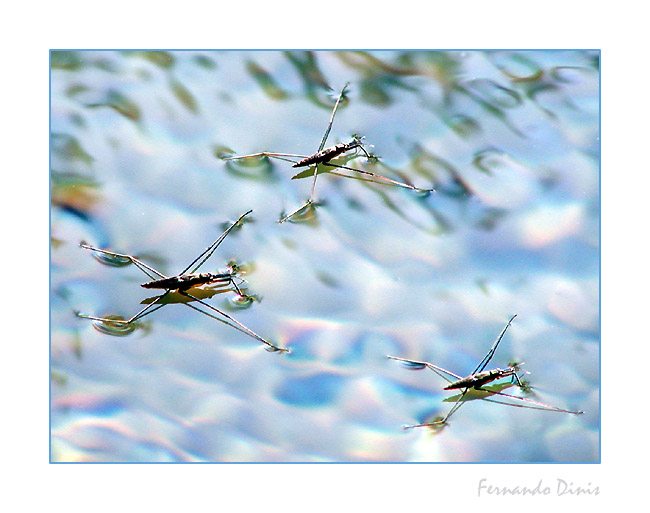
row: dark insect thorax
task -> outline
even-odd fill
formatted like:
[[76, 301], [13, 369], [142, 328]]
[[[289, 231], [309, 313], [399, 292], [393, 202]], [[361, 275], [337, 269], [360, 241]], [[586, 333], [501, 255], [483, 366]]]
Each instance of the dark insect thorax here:
[[228, 273], [222, 273], [218, 274], [212, 273], [193, 273], [151, 281], [141, 285], [143, 288], [154, 289], [185, 290], [193, 287], [221, 281], [226, 282], [232, 280], [232, 274]]
[[466, 377], [452, 383], [443, 388], [446, 390], [474, 387], [472, 388], [479, 388], [484, 384], [496, 380], [504, 375], [502, 369], [495, 369], [493, 370], [480, 372]]
[[349, 143], [341, 143], [323, 150], [297, 162], [291, 167], [302, 167], [320, 163], [324, 163], [349, 150], [358, 147], [361, 143], [358, 141], [353, 141]]

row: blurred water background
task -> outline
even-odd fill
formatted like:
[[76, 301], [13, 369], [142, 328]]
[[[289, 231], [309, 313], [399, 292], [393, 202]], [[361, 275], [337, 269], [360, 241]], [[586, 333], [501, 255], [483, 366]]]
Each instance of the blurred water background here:
[[[51, 53], [51, 461], [156, 462], [220, 461], [253, 462], [599, 462], [599, 349], [599, 53], [566, 51], [375, 52], [183, 51], [65, 51]], [[259, 301], [240, 306], [232, 292], [208, 291], [205, 299], [291, 353], [268, 353], [259, 342], [181, 304], [168, 304], [119, 337], [73, 315], [78, 310], [87, 314], [133, 316], [154, 294], [138, 286], [148, 280], [135, 266], [108, 266], [77, 245], [81, 241], [137, 256], [169, 276], [178, 273], [240, 215], [251, 208], [253, 219], [231, 234], [201, 271], [222, 270], [231, 258], [247, 267], [246, 287]], [[413, 371], [385, 358], [387, 354], [431, 362], [463, 376], [473, 371], [512, 314], [518, 314], [488, 368], [522, 360], [536, 399], [563, 408], [585, 410], [581, 416], [504, 406], [481, 400], [467, 401], [441, 433], [401, 427], [445, 414], [452, 405], [442, 379], [428, 370]], [[428, 194], [322, 173], [317, 181], [317, 210], [280, 225], [277, 219], [299, 207], [309, 195], [311, 178], [291, 179], [298, 171], [283, 161], [231, 162], [220, 157], [268, 151], [310, 155], [318, 149], [337, 94], [350, 81], [349, 95], [337, 114], [327, 145], [348, 141], [353, 132], [364, 136], [381, 162], [373, 166], [360, 156], [347, 163], [437, 192]]]

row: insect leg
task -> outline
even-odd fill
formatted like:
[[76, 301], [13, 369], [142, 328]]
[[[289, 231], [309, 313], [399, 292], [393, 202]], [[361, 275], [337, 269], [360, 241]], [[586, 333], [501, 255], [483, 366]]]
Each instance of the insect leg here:
[[286, 348], [279, 348], [263, 338], [235, 319], [226, 313], [190, 294], [184, 291], [179, 291], [179, 293], [188, 297], [198, 302], [204, 306], [216, 312], [236, 325], [242, 331], [271, 348], [272, 350], [282, 352], [290, 352], [290, 350]]
[[513, 383], [517, 382], [516, 383], [519, 388], [523, 388], [523, 385], [519, 377], [516, 372], [513, 372], [512, 377], [513, 378], [512, 381]]
[[331, 115], [328, 126], [325, 132], [318, 149], [317, 153], [323, 150], [332, 127], [335, 115], [341, 100], [342, 100], [349, 85], [348, 81], [343, 88], [336, 102]]
[[231, 284], [234, 288], [236, 292], [239, 296], [244, 296], [239, 287], [234, 280], [234, 279], [231, 278], [230, 281]]
[[248, 158], [259, 157], [268, 157], [277, 158], [281, 160], [284, 160], [295, 163], [296, 161], [288, 159], [282, 157], [289, 157], [302, 159], [308, 157], [304, 155], [291, 154], [281, 153], [261, 152], [258, 153], [240, 156], [225, 157], [221, 160], [236, 160]]
[[[339, 105], [350, 83], [346, 83], [339, 96], [336, 102], [331, 115], [328, 126], [325, 132], [318, 149], [317, 153], [323, 150], [324, 147], [332, 127], [335, 115]], [[317, 166], [315, 166], [312, 185], [309, 199], [307, 203], [311, 204], [313, 200], [314, 191], [318, 173], [317, 172]]]
[[196, 311], [214, 319], [235, 329], [243, 333], [248, 335], [248, 333], [244, 330], [235, 324], [230, 322], [226, 319], [218, 317], [217, 316], [203, 310], [189, 302], [185, 302], [184, 305]]
[[82, 248], [112, 256], [118, 257], [130, 260], [133, 264], [153, 280], [160, 278], [168, 278], [166, 276], [145, 263], [130, 255], [125, 254], [121, 254], [114, 252], [93, 247], [82, 241], [79, 245]]
[[[210, 257], [227, 236], [234, 227], [240, 223], [242, 219], [252, 212], [250, 209], [249, 211], [241, 215], [237, 221], [236, 221], [221, 234], [215, 241], [184, 269], [179, 275], [185, 274], [192, 266], [192, 273], [196, 272]], [[193, 267], [199, 260], [202, 260], [194, 267]]]
[[532, 404], [534, 406], [519, 405], [507, 403], [500, 403], [505, 404], [515, 407], [520, 407], [533, 409], [537, 409], [549, 411], [553, 411], [572, 414], [577, 415], [584, 413], [583, 411], [571, 411], [563, 409], [550, 405], [536, 401], [526, 398], [515, 396], [513, 395], [481, 388], [480, 390], [488, 393], [493, 395], [497, 395], [506, 397], [520, 401]]
[[461, 395], [454, 405], [443, 419], [433, 424], [437, 424], [444, 425], [447, 421], [465, 402], [463, 399], [468, 390], [469, 389], [465, 389], [462, 393]]
[[433, 422], [414, 425], [405, 426], [405, 429], [410, 429], [420, 427], [443, 427], [447, 422], [447, 420], [466, 402], [462, 401], [469, 388], [466, 388], [447, 414], [443, 419], [434, 421]]
[[472, 374], [483, 371], [493, 356], [500, 342], [511, 323], [515, 319], [517, 315], [515, 313], [508, 322], [484, 358], [478, 365]]
[[387, 355], [387, 358], [405, 363], [416, 366], [426, 366], [444, 379], [450, 383], [453, 381], [446, 376], [451, 376], [456, 379], [462, 379], [462, 377], [455, 374], [442, 368], [428, 362], [422, 361], [411, 360], [399, 357]]
[[[127, 325], [165, 306], [164, 304], [159, 304], [159, 301], [163, 299], [171, 290], [167, 290], [153, 301], [147, 305], [131, 318], [127, 320], [120, 320], [90, 316], [77, 312], [76, 315], [81, 318], [115, 324]], [[155, 304], [157, 308], [152, 308]]]
[[240, 289], [240, 285], [244, 284], [242, 283], [248, 283], [242, 278], [238, 277], [236, 278], [240, 280], [240, 282], [241, 283], [237, 284], [234, 277], [232, 277], [229, 282], [232, 286], [232, 287], [238, 295], [242, 298], [251, 298], [253, 297], [246, 294]]
[[[420, 366], [425, 366], [433, 371], [447, 381], [451, 383], [453, 381], [444, 374], [454, 377], [456, 379], [460, 379], [462, 377], [435, 365], [425, 361], [410, 360], [404, 358], [387, 355], [387, 358], [413, 365]], [[405, 429], [410, 429], [420, 427], [442, 427], [452, 415], [464, 404], [463, 399], [469, 388], [465, 388], [461, 395], [444, 418], [433, 422], [414, 425], [405, 426]]]
[[313, 204], [311, 200], [309, 200], [299, 208], [290, 214], [287, 215], [282, 218], [277, 222], [279, 223], [283, 223], [297, 214], [305, 210]]
[[[332, 167], [344, 169], [371, 176], [379, 180], [382, 180], [393, 185], [401, 187], [406, 188], [420, 192], [432, 192], [436, 189], [424, 189], [416, 187], [412, 185], [401, 182], [367, 171], [336, 164], [327, 161], [324, 165]], [[349, 175], [339, 174], [342, 176], [349, 177]]]

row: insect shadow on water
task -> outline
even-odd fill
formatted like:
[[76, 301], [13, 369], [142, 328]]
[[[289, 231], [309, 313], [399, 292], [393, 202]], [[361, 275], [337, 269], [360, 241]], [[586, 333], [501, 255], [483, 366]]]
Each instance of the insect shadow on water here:
[[230, 262], [225, 273], [198, 273], [199, 268], [208, 260], [227, 236], [252, 210], [249, 210], [230, 226], [209, 246], [182, 271], [176, 276], [168, 277], [135, 257], [93, 247], [84, 242], [79, 243], [81, 247], [112, 258], [132, 263], [152, 280], [141, 285], [145, 289], [164, 289], [163, 293], [149, 301], [147, 305], [126, 321], [115, 316], [103, 317], [97, 317], [75, 312], [78, 317], [97, 321], [109, 326], [130, 326], [137, 321], [163, 307], [166, 303], [161, 303], [164, 298], [174, 291], [204, 306], [217, 313], [220, 317], [204, 311], [189, 303], [181, 303], [191, 308], [220, 321], [250, 336], [266, 345], [268, 351], [291, 352], [286, 348], [280, 348], [260, 336], [228, 314], [205, 302], [194, 293], [188, 292], [191, 288], [209, 284], [223, 284], [232, 287], [240, 297], [244, 295], [234, 279], [239, 279], [240, 268], [234, 262]]
[[[379, 158], [369, 153], [364, 148], [363, 137], [354, 134], [351, 141], [347, 143], [342, 143], [323, 149], [332, 127], [335, 115], [341, 101], [345, 95], [349, 82], [343, 88], [335, 104], [326, 130], [316, 153], [308, 156], [295, 154], [268, 152], [263, 152], [240, 156], [223, 157], [224, 160], [234, 160], [250, 158], [275, 158], [293, 163], [294, 168], [301, 167], [314, 166], [313, 176], [310, 195], [306, 203], [292, 213], [283, 217], [278, 221], [281, 223], [315, 205], [314, 198], [315, 187], [318, 174], [318, 165], [321, 164], [328, 167], [347, 170], [372, 177], [366, 180], [375, 183], [382, 183], [405, 188], [421, 192], [431, 192], [435, 189], [424, 189], [405, 183], [394, 180], [369, 171], [354, 168], [343, 165], [332, 163], [331, 160], [338, 156], [351, 150], [361, 149], [369, 161], [375, 160]], [[330, 173], [352, 179], [352, 176], [331, 170]]]
[[484, 358], [469, 376], [463, 377], [428, 362], [412, 360], [388, 355], [387, 358], [402, 362], [413, 369], [418, 370], [429, 368], [449, 383], [443, 390], [463, 390], [460, 395], [445, 417], [426, 423], [405, 426], [405, 429], [420, 427], [430, 427], [440, 430], [447, 424], [447, 420], [467, 401], [463, 400], [470, 390], [476, 390], [494, 396], [501, 396], [527, 403], [528, 404], [515, 404], [511, 402], [496, 401], [484, 398], [489, 401], [510, 406], [573, 414], [576, 415], [584, 413], [583, 411], [570, 411], [526, 398], [504, 393], [498, 390], [483, 388], [483, 385], [505, 377], [511, 377], [513, 383], [525, 392], [530, 392], [529, 384], [521, 380], [518, 374], [523, 363], [512, 363], [504, 369], [498, 368], [486, 371], [484, 370], [496, 351], [499, 344], [516, 315], [514, 315], [508, 322]]

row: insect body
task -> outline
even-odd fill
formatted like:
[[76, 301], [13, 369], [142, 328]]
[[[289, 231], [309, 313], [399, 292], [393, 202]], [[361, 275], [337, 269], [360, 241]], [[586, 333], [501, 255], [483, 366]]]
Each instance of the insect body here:
[[238, 273], [229, 271], [225, 273], [191, 273], [178, 276], [158, 279], [142, 284], [141, 287], [149, 289], [166, 289], [184, 291], [193, 287], [216, 283], [231, 284], [236, 287], [234, 280]]
[[239, 295], [244, 296], [235, 281], [240, 271], [238, 266], [233, 263], [229, 264], [226, 273], [197, 273], [198, 269], [206, 262], [234, 227], [238, 225], [242, 219], [253, 211], [248, 211], [229, 227], [205, 250], [180, 273], [176, 276], [168, 277], [133, 256], [96, 248], [83, 242], [79, 244], [82, 248], [130, 261], [152, 280], [140, 286], [149, 289], [164, 289], [163, 293], [157, 297], [128, 320], [97, 317], [77, 313], [78, 317], [84, 318], [110, 324], [128, 325], [162, 307], [165, 303], [161, 302], [167, 295], [174, 291], [195, 301], [217, 313], [222, 317], [218, 318], [189, 303], [182, 303], [189, 307], [225, 323], [245, 333], [266, 345], [270, 351], [290, 352], [288, 349], [277, 347], [254, 332], [228, 314], [209, 304], [188, 292], [191, 288], [214, 283], [222, 283], [232, 285]]
[[[523, 363], [513, 364], [504, 369], [497, 368], [485, 371], [484, 369], [492, 358], [502, 338], [516, 316], [515, 314], [508, 322], [486, 355], [470, 375], [465, 377], [460, 376], [428, 362], [412, 360], [391, 356], [386, 357], [408, 364], [412, 368], [416, 369], [429, 368], [450, 383], [443, 389], [448, 390], [458, 389], [463, 391], [460, 396], [444, 418], [427, 423], [408, 426], [405, 428], [425, 427], [442, 428], [450, 417], [464, 404], [463, 400], [468, 391], [472, 389], [481, 391], [491, 395], [496, 395], [531, 404], [532, 406], [504, 402], [500, 404], [574, 414], [581, 414], [583, 411], [569, 411], [526, 398], [516, 396], [493, 390], [482, 388], [486, 384], [505, 377], [511, 377], [513, 382], [523, 389], [528, 388], [519, 378], [518, 373]], [[451, 380], [449, 376], [456, 379]]]
[[478, 389], [483, 385], [504, 377], [511, 376], [516, 380], [519, 386], [522, 386], [517, 373], [519, 368], [515, 367], [509, 367], [505, 369], [499, 369], [499, 368], [487, 371], [479, 372], [453, 382], [444, 388], [444, 390], [459, 389], [471, 387], [471, 388]]
[[[293, 165], [294, 168], [307, 166], [322, 163], [327, 163], [334, 158], [341, 154], [358, 147], [362, 149], [365, 152], [362, 145], [361, 138], [355, 137], [350, 143], [341, 143], [323, 150], [301, 160]], [[370, 157], [366, 151], [366, 155], [370, 158]]]
[[[366, 152], [361, 141], [362, 137], [354, 136], [351, 142], [338, 144], [323, 150], [330, 132], [337, 109], [347, 90], [348, 84], [346, 84], [335, 103], [328, 125], [317, 152], [309, 156], [293, 154], [264, 152], [240, 156], [225, 157], [224, 160], [233, 160], [257, 157], [270, 157], [292, 162], [294, 167], [302, 167], [321, 164], [332, 168], [343, 169], [371, 177], [367, 181], [388, 184], [422, 192], [430, 192], [434, 189], [422, 189], [409, 184], [397, 181], [372, 172], [332, 163], [333, 158], [355, 148], [361, 148], [369, 160], [371, 156]], [[292, 213], [283, 217], [279, 222], [284, 222], [300, 212], [313, 205], [315, 186], [318, 174], [317, 166], [314, 170], [310, 196], [303, 206]], [[342, 173], [331, 171], [335, 174], [346, 177], [351, 176]]]

